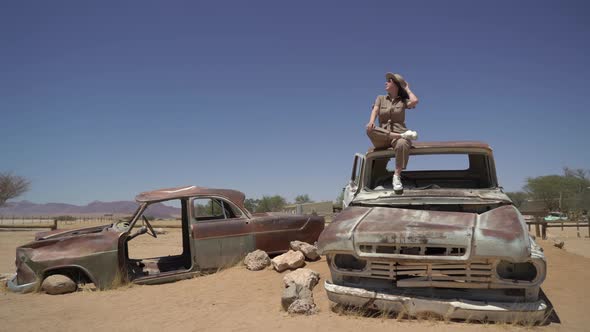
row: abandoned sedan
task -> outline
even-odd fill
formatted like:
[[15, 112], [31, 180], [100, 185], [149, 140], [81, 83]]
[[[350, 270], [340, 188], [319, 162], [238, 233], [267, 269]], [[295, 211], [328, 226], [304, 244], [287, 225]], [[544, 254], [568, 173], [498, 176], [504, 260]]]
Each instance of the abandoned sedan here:
[[403, 194], [392, 191], [392, 177], [395, 166], [393, 150], [370, 151], [364, 156], [359, 154], [355, 156], [351, 180], [344, 192], [344, 209], [321, 234], [318, 243], [320, 252], [327, 257], [332, 279], [324, 283], [330, 300], [337, 303], [411, 315], [433, 314], [449, 319], [505, 321], [538, 321], [543, 319], [547, 305], [539, 296], [540, 286], [546, 275], [546, 262], [542, 250], [529, 235], [521, 215], [498, 185], [492, 151], [487, 144], [479, 142], [421, 142], [412, 144], [408, 169], [402, 172]]
[[[288, 251], [290, 241], [298, 240], [310, 243], [315, 242], [324, 227], [324, 217], [270, 213], [252, 214], [243, 206], [244, 194], [235, 190], [215, 189], [190, 186], [186, 187], [164, 189], [141, 193], [136, 197], [139, 207], [131, 219], [103, 226], [68, 231], [59, 230], [37, 234], [35, 241], [16, 248], [16, 274], [8, 283], [9, 289], [18, 292], [31, 291], [47, 277], [56, 274], [64, 275], [77, 282], [93, 282], [97, 288], [104, 289], [128, 281], [145, 284], [167, 282], [191, 277], [204, 271], [213, 270], [235, 264], [246, 254], [258, 248], [272, 254]], [[162, 210], [173, 215], [172, 222], [176, 221], [180, 229], [176, 251], [160, 257], [141, 257], [141, 251], [134, 253], [129, 244], [139, 236], [145, 235], [158, 238], [150, 222]]]

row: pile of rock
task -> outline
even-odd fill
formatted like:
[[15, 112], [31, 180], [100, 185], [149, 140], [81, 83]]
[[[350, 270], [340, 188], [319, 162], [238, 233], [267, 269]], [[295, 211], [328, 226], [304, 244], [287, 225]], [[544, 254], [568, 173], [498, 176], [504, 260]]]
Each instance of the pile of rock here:
[[307, 260], [312, 261], [318, 260], [320, 257], [319, 253], [318, 255], [318, 250], [316, 246], [300, 241], [293, 241], [289, 243], [292, 250], [302, 252], [305, 257]]
[[312, 290], [317, 284], [320, 278], [319, 273], [309, 269], [303, 268], [306, 259], [312, 261], [318, 260], [320, 257], [317, 251], [317, 247], [301, 241], [292, 241], [290, 244], [291, 250], [281, 255], [277, 256], [271, 260], [266, 252], [259, 250], [250, 253], [245, 257], [244, 262], [248, 270], [256, 271], [264, 269], [270, 265], [278, 272], [282, 272], [289, 269], [293, 271], [285, 275], [283, 279], [284, 287], [283, 294], [281, 298], [281, 304], [284, 310], [292, 314], [304, 314], [308, 315], [317, 313], [318, 309], [314, 302]]
[[305, 260], [313, 261], [321, 258], [317, 252], [317, 247], [304, 242], [298, 241], [292, 241], [290, 244], [291, 250], [286, 253], [273, 258], [271, 262], [274, 269], [279, 272], [282, 272], [288, 269], [296, 269], [305, 266]]
[[304, 314], [309, 315], [317, 313], [318, 310], [316, 304], [314, 303], [312, 290], [319, 281], [319, 273], [309, 269], [304, 268], [300, 268], [285, 275], [283, 279], [284, 285], [285, 286], [281, 300], [281, 304], [284, 310], [292, 314]]

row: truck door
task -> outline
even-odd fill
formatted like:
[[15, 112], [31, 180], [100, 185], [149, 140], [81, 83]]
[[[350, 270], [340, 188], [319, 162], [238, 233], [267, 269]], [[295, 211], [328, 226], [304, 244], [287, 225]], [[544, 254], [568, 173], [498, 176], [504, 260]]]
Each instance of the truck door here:
[[344, 188], [343, 199], [343, 208], [347, 207], [350, 203], [362, 185], [362, 175], [364, 172], [365, 157], [363, 154], [355, 153], [351, 177], [348, 183]]

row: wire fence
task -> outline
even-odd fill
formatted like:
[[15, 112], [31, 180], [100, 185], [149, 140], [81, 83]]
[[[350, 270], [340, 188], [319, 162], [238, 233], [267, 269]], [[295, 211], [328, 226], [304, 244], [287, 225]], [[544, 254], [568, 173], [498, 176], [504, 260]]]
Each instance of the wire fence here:
[[531, 225], [535, 225], [535, 235], [543, 239], [547, 239], [547, 228], [556, 228], [560, 227], [562, 231], [566, 228], [576, 227], [579, 232], [581, 227], [588, 231], [588, 237], [590, 237], [590, 223], [587, 221], [583, 221], [577, 220], [575, 221], [548, 222], [542, 221], [530, 221], [525, 223], [528, 225], [528, 230], [531, 231]]
[[84, 216], [12, 216], [0, 215], [0, 228], [4, 227], [7, 228], [24, 228], [31, 227], [35, 228], [46, 227], [51, 227], [57, 219], [61, 225], [78, 225], [109, 224], [120, 219], [129, 216], [127, 215], [113, 215], [91, 216], [86, 215]]

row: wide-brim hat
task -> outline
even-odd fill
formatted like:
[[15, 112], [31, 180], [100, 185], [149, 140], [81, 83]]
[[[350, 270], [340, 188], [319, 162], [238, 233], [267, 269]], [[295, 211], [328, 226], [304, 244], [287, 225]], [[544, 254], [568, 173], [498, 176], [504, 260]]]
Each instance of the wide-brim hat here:
[[391, 79], [398, 83], [402, 88], [405, 88], [407, 84], [404, 78], [400, 74], [388, 72], [385, 75], [386, 80], [390, 80]]

